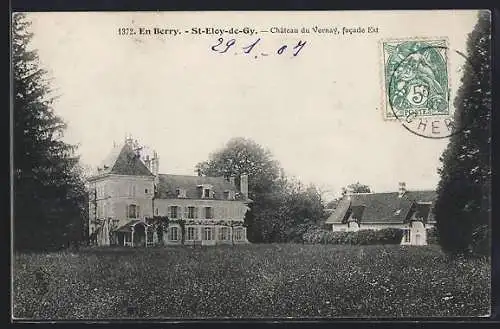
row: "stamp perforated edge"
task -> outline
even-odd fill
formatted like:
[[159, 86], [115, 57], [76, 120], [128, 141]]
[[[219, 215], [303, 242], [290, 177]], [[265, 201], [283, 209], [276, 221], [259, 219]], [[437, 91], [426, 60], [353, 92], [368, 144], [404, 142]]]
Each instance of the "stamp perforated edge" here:
[[[444, 53], [444, 57], [446, 64], [448, 83], [448, 95], [451, 96], [451, 81], [450, 60], [448, 52], [450, 51], [449, 42], [449, 38], [445, 36], [434, 36], [430, 37], [427, 36], [423, 37], [412, 37], [390, 38], [379, 39], [378, 45], [379, 51], [379, 71], [381, 96], [381, 104], [380, 102], [382, 119], [391, 122], [401, 120], [395, 116], [387, 116], [387, 110], [392, 111], [388, 102], [387, 97], [385, 70], [386, 61], [384, 49], [384, 43], [393, 42], [422, 41], [444, 41], [446, 49]], [[419, 116], [419, 118], [429, 119], [430, 118], [439, 120], [453, 118], [454, 114], [454, 109], [451, 98], [448, 102], [449, 113], [445, 115], [433, 115]]]

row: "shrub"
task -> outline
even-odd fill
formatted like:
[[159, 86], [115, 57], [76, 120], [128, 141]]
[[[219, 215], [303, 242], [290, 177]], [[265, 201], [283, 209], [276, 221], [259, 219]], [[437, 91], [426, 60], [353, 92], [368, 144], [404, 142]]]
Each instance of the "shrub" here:
[[387, 229], [383, 229], [376, 232], [377, 234], [378, 241], [382, 244], [399, 244], [401, 241], [403, 237], [404, 232], [402, 229], [396, 228], [385, 228]]
[[489, 255], [491, 252], [491, 231], [489, 225], [482, 225], [475, 229], [472, 234], [472, 251], [478, 254], [483, 255]]
[[303, 235], [302, 239], [304, 243], [313, 244], [341, 244], [360, 245], [383, 244], [399, 244], [403, 236], [403, 229], [390, 228], [379, 230], [362, 230], [355, 232], [328, 231], [315, 228], [315, 229], [308, 231]]
[[372, 230], [361, 230], [355, 233], [357, 233], [357, 242], [356, 244], [364, 245], [373, 244], [377, 244], [378, 240], [377, 239], [377, 235], [376, 231]]

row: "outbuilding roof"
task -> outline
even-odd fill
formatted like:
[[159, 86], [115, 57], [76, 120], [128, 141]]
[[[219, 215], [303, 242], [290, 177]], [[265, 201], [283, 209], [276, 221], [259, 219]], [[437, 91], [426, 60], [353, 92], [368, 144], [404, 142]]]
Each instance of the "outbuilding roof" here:
[[362, 193], [346, 195], [340, 200], [337, 207], [330, 216], [325, 223], [328, 224], [334, 224], [345, 223], [351, 213], [356, 219], [362, 223], [385, 224], [398, 224], [407, 222], [414, 214], [418, 217], [423, 217], [425, 221], [429, 216], [432, 202], [434, 201], [436, 195], [434, 191], [407, 191], [401, 198], [398, 192], [374, 193]]

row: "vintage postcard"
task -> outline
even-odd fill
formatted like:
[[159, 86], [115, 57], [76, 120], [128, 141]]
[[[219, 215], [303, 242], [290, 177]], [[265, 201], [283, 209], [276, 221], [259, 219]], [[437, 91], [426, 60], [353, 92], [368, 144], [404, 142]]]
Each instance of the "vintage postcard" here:
[[476, 10], [419, 11], [159, 12], [33, 12], [12, 14], [12, 255], [12, 319], [17, 321], [102, 320], [285, 319], [487, 317], [491, 315], [490, 281], [491, 97], [491, 12]]

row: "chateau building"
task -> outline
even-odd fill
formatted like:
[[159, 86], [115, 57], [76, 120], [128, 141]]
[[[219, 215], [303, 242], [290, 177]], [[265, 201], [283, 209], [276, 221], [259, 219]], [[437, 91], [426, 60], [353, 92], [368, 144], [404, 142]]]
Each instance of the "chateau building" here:
[[142, 159], [133, 140], [128, 137], [123, 145], [115, 146], [93, 176], [88, 179], [88, 187], [90, 192], [89, 205], [89, 233], [94, 243], [101, 246], [117, 245], [122, 246], [150, 246], [158, 244], [171, 245], [183, 244], [188, 245], [207, 245], [248, 243], [246, 229], [243, 224], [250, 200], [248, 196], [248, 176], [243, 174], [236, 183], [236, 177], [211, 177], [163, 174], [159, 173], [159, 158], [155, 152], [152, 158], [147, 157]]
[[398, 192], [376, 193], [353, 193], [348, 191], [342, 198], [325, 223], [330, 230], [335, 231], [354, 231], [370, 229], [377, 230], [387, 228], [399, 228], [404, 230], [404, 234], [402, 239], [401, 244], [406, 245], [427, 245], [427, 230], [435, 226], [435, 221], [431, 212], [436, 196], [435, 191], [426, 190], [422, 191], [407, 191], [405, 182], [400, 182]]

